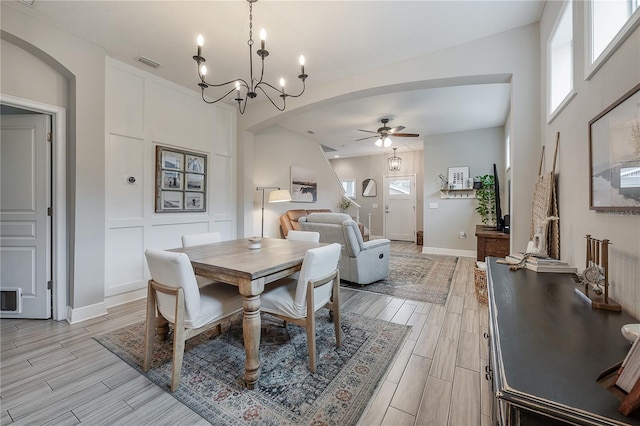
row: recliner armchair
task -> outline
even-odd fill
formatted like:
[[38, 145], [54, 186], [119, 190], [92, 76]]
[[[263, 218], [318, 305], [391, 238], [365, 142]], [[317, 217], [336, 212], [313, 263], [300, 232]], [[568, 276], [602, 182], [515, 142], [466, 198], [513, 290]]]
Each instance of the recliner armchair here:
[[385, 278], [389, 275], [390, 240], [386, 239], [379, 239], [364, 241], [357, 224], [348, 214], [338, 213], [312, 213], [298, 220], [302, 230], [320, 232], [320, 243], [340, 243], [342, 247], [339, 265], [341, 279], [363, 285], [372, 283]]

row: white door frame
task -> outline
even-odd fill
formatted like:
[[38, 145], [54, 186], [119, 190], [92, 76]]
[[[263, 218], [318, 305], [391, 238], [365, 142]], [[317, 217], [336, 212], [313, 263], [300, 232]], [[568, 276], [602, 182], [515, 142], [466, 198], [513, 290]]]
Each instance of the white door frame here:
[[66, 109], [61, 107], [47, 104], [0, 93], [0, 103], [6, 105], [36, 112], [52, 115], [53, 138], [52, 161], [52, 192], [51, 197], [53, 204], [51, 262], [52, 260], [52, 276], [54, 287], [52, 296], [53, 300], [53, 306], [52, 315], [54, 320], [65, 320], [67, 315], [67, 296], [69, 284], [68, 279], [67, 260], [68, 256], [66, 214], [67, 201], [66, 186], [67, 179], [66, 172]]

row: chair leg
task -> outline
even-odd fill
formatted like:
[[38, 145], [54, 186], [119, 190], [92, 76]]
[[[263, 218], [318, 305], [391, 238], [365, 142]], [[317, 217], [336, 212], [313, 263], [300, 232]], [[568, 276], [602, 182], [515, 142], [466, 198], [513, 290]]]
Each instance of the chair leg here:
[[148, 286], [147, 307], [146, 313], [145, 334], [145, 343], [143, 367], [143, 371], [147, 372], [150, 369], [153, 352], [153, 344], [155, 339], [156, 323], [157, 322], [156, 318], [156, 296], [155, 291], [149, 282]]
[[334, 310], [330, 311], [334, 313], [333, 318], [335, 330], [336, 340], [336, 345], [337, 347], [341, 347], [341, 323], [340, 312], [338, 304], [334, 304], [333, 309]]
[[175, 392], [179, 388], [181, 374], [181, 370], [185, 345], [184, 313], [184, 293], [180, 287], [176, 299], [176, 304], [174, 330], [173, 355], [172, 364], [171, 392]]
[[329, 311], [333, 313], [333, 318], [335, 330], [336, 338], [336, 346], [339, 347], [341, 346], [341, 328], [340, 305], [340, 282], [339, 271], [337, 271], [337, 275], [334, 281], [333, 286], [331, 301], [331, 311]]
[[307, 317], [306, 322], [307, 339], [309, 356], [310, 371], [315, 374], [316, 368], [316, 344], [315, 321], [315, 316], [313, 313]]

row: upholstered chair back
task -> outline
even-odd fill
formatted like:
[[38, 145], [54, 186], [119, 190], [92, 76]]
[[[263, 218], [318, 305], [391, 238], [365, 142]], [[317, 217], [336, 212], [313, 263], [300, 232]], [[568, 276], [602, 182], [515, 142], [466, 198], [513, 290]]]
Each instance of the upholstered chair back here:
[[207, 233], [182, 235], [182, 246], [185, 247], [207, 244], [218, 242], [222, 240], [220, 232], [211, 232]]
[[[146, 249], [145, 254], [152, 279], [158, 283], [170, 287], [183, 289], [185, 302], [185, 322], [190, 322], [199, 316], [200, 310], [200, 293], [190, 260], [186, 254], [153, 249]], [[175, 322], [175, 310], [176, 304], [175, 297], [157, 291], [157, 299], [158, 309], [162, 315], [170, 322]]]

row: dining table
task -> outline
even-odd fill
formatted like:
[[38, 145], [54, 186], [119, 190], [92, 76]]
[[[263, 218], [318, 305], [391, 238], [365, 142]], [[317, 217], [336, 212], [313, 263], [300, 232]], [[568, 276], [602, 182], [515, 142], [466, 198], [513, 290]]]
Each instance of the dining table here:
[[243, 337], [245, 350], [244, 381], [247, 388], [254, 389], [260, 377], [260, 362], [259, 351], [261, 328], [260, 295], [268, 284], [290, 275], [300, 270], [306, 251], [324, 245], [320, 243], [273, 238], [262, 238], [258, 249], [253, 239], [244, 238], [202, 245], [173, 249], [169, 251], [185, 253], [189, 258], [196, 274], [214, 280], [237, 286], [243, 298]]

